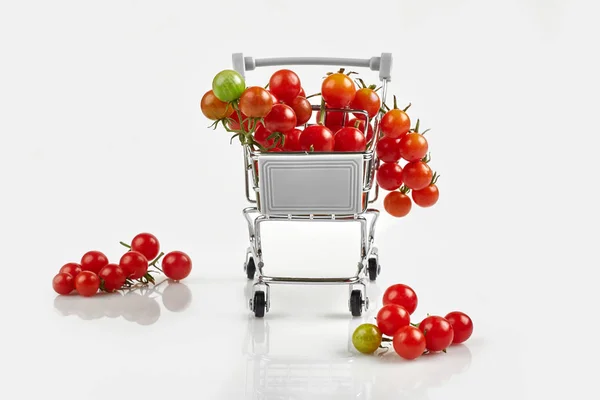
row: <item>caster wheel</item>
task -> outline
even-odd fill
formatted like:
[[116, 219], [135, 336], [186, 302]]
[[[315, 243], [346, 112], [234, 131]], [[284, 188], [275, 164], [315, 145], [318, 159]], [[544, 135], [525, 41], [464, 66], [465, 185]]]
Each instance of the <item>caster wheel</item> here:
[[246, 265], [245, 266], [245, 271], [248, 279], [253, 280], [256, 272], [256, 268], [255, 263], [253, 257], [250, 257]]
[[256, 291], [254, 294], [253, 303], [252, 305], [255, 316], [256, 317], [260, 318], [264, 317], [266, 308], [266, 301], [265, 292], [263, 291]]
[[352, 316], [358, 317], [361, 316], [362, 312], [363, 304], [363, 295], [361, 290], [356, 289], [351, 292], [349, 304], [350, 304], [350, 309]]
[[377, 277], [380, 275], [381, 267], [376, 258], [370, 258], [368, 261], [368, 272], [369, 280], [373, 282], [376, 281]]

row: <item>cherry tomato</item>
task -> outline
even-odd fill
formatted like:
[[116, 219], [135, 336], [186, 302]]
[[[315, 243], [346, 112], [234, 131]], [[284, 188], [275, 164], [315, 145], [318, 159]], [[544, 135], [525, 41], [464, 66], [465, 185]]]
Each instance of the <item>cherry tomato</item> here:
[[209, 90], [209, 91], [205, 93], [201, 100], [200, 104], [202, 113], [209, 119], [214, 120], [218, 120], [229, 117], [234, 111], [231, 105], [218, 99], [214, 94], [213, 90]]
[[402, 328], [394, 335], [392, 343], [395, 351], [401, 357], [408, 360], [412, 360], [417, 358], [422, 355], [426, 348], [426, 336], [417, 328], [409, 325]]
[[283, 104], [277, 104], [273, 106], [271, 111], [264, 119], [265, 126], [269, 131], [274, 132], [286, 132], [291, 130], [295, 128], [297, 124], [297, 119], [293, 109], [287, 105]]
[[74, 288], [74, 280], [73, 276], [65, 272], [60, 272], [52, 279], [52, 285], [55, 292], [62, 295], [66, 295], [71, 293]]
[[391, 215], [398, 218], [406, 216], [410, 211], [412, 207], [412, 203], [409, 197], [405, 194], [398, 191], [395, 191], [388, 193], [384, 199], [384, 207], [387, 212]]
[[327, 127], [320, 125], [310, 125], [302, 133], [299, 140], [300, 146], [300, 150], [302, 151], [329, 152], [334, 150], [334, 135]]
[[77, 292], [81, 295], [85, 297], [93, 296], [98, 290], [100, 285], [100, 281], [98, 275], [90, 270], [85, 270], [79, 273], [75, 279], [75, 288]]
[[400, 151], [401, 157], [410, 162], [414, 161], [418, 161], [422, 159], [427, 153], [428, 149], [428, 142], [422, 134], [414, 132], [411, 132], [406, 134], [401, 138], [399, 148], [400, 146]]
[[239, 98], [245, 90], [245, 82], [243, 77], [238, 72], [231, 70], [223, 70], [214, 77], [212, 84], [212, 88], [215, 96], [220, 100], [224, 102], [230, 102]]
[[267, 92], [270, 94], [270, 95], [273, 101], [273, 104], [277, 104], [280, 103], [279, 99], [270, 91]]
[[131, 245], [131, 250], [141, 253], [149, 262], [155, 259], [159, 253], [160, 249], [160, 245], [158, 239], [153, 235], [149, 233], [140, 233], [133, 238]]
[[379, 139], [377, 143], [376, 150], [377, 155], [379, 159], [387, 163], [395, 163], [401, 159], [399, 144], [400, 144], [400, 139], [387, 137], [384, 137]]
[[126, 277], [125, 273], [122, 268], [118, 265], [114, 264], [108, 264], [100, 270], [98, 276], [103, 282], [103, 288], [108, 292], [113, 292], [121, 288], [126, 281]]
[[122, 256], [119, 262], [119, 266], [122, 270], [125, 276], [134, 279], [139, 279], [147, 273], [148, 269], [148, 259], [141, 253], [137, 251], [129, 251]]
[[352, 342], [355, 348], [360, 352], [364, 354], [372, 354], [378, 349], [381, 344], [382, 340], [382, 334], [380, 330], [376, 325], [366, 323], [358, 326], [353, 333], [352, 338]]
[[447, 314], [445, 318], [451, 325], [453, 329], [454, 334], [452, 343], [456, 344], [465, 342], [472, 335], [473, 329], [473, 323], [470, 317], [466, 314], [458, 311], [454, 311]]
[[362, 152], [366, 150], [366, 141], [365, 137], [363, 133], [357, 129], [352, 127], [344, 127], [335, 133], [334, 140], [334, 151], [347, 152]]
[[98, 251], [89, 251], [83, 255], [80, 263], [82, 271], [91, 271], [96, 274], [99, 272], [102, 267], [106, 266], [109, 262], [106, 256], [102, 252]]
[[380, 187], [386, 190], [391, 191], [398, 189], [402, 184], [402, 169], [399, 164], [395, 163], [382, 163], [378, 168], [376, 177], [378, 183]]
[[419, 330], [424, 333], [426, 340], [426, 348], [431, 352], [441, 351], [447, 348], [453, 341], [454, 333], [452, 325], [445, 319], [439, 316], [427, 316], [419, 325]]
[[305, 97], [306, 97], [306, 96], [305, 92], [303, 88], [301, 88], [299, 93], [298, 96]]
[[412, 288], [404, 284], [396, 284], [387, 288], [383, 296], [383, 305], [392, 304], [396, 304], [401, 306], [405, 308], [408, 313], [411, 314], [415, 311], [418, 303], [418, 299], [416, 294]]
[[280, 147], [276, 147], [269, 149], [268, 152], [283, 152], [284, 150]]
[[297, 120], [296, 125], [299, 126], [303, 125], [311, 119], [312, 113], [312, 107], [310, 103], [306, 98], [298, 96], [293, 100], [290, 104], [296, 115]]
[[261, 118], [266, 116], [271, 110], [273, 106], [273, 100], [269, 92], [261, 87], [255, 86], [246, 89], [242, 94], [239, 100], [239, 107], [241, 112], [251, 118]]
[[402, 174], [402, 180], [407, 187], [413, 190], [420, 190], [425, 188], [431, 184], [433, 173], [430, 167], [425, 163], [421, 161], [417, 161], [415, 162], [410, 162], [405, 165]]
[[[238, 113], [234, 112], [229, 118], [231, 119], [227, 122], [228, 127], [232, 130], [241, 130]], [[248, 132], [250, 129], [250, 125], [251, 121], [250, 120], [247, 116], [242, 113], [243, 126], [245, 131]]]
[[294, 129], [284, 133], [285, 139], [283, 147], [283, 151], [300, 151], [301, 149], [300, 142], [300, 138], [302, 131], [298, 129]]
[[254, 139], [259, 143], [265, 147], [268, 148], [274, 145], [274, 138], [268, 139], [272, 134], [273, 133], [266, 128], [265, 128], [263, 124], [261, 122], [257, 127], [254, 133]]
[[399, 138], [406, 134], [410, 129], [410, 119], [406, 113], [402, 110], [398, 109], [392, 109], [383, 116], [381, 120], [381, 130], [384, 135], [390, 137], [395, 138]]
[[[359, 118], [351, 118], [346, 124], [346, 126], [348, 126], [357, 127], [364, 135], [366, 121]], [[373, 137], [373, 126], [369, 123], [367, 130], [367, 134], [366, 139], [367, 143], [370, 142]], [[358, 124], [356, 123], [358, 120]]]
[[[343, 112], [335, 111], [326, 111], [324, 119], [324, 125], [334, 132], [336, 132], [344, 125], [347, 118], [347, 113]], [[320, 123], [321, 111], [317, 111], [316, 119], [317, 123]], [[325, 107], [331, 107], [327, 103]]]
[[376, 318], [378, 326], [383, 334], [390, 336], [394, 336], [399, 329], [410, 324], [410, 315], [404, 307], [396, 304], [386, 304], [379, 311]]
[[59, 271], [61, 273], [66, 273], [70, 275], [74, 278], [76, 277], [78, 273], [82, 271], [81, 265], [77, 263], [68, 263], [64, 265], [63, 265]]
[[185, 278], [190, 274], [192, 267], [192, 261], [188, 255], [180, 251], [173, 251], [166, 254], [162, 261], [162, 268], [165, 275], [169, 278], [175, 280], [181, 280]]
[[432, 206], [438, 202], [439, 196], [439, 192], [438, 188], [435, 184], [431, 184], [426, 187], [422, 189], [418, 190], [412, 190], [411, 195], [412, 193], [412, 198], [415, 203], [421, 207], [428, 207]]
[[354, 99], [356, 91], [355, 85], [351, 78], [344, 74], [338, 72], [326, 77], [322, 83], [321, 92], [323, 98], [327, 104], [334, 108], [342, 108], [348, 106]]
[[[381, 106], [381, 102], [379, 97], [377, 93], [372, 89], [368, 88], [362, 88], [357, 90], [355, 96], [353, 100], [350, 104], [350, 108], [364, 110], [368, 113], [369, 118], [373, 118], [379, 111]], [[364, 117], [363, 114], [356, 113], [355, 115]]]
[[292, 71], [285, 69], [275, 72], [271, 77], [269, 83], [269, 89], [278, 99], [286, 103], [292, 102], [299, 94], [301, 89], [301, 83], [297, 74]]

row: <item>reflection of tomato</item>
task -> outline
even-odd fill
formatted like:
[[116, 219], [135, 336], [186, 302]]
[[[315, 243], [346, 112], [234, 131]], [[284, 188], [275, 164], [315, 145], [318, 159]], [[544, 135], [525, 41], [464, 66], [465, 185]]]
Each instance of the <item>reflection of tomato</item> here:
[[342, 108], [348, 106], [355, 97], [356, 89], [355, 85], [351, 78], [344, 74], [339, 72], [330, 75], [324, 79], [321, 89], [321, 93], [323, 98], [328, 105], [334, 108]]

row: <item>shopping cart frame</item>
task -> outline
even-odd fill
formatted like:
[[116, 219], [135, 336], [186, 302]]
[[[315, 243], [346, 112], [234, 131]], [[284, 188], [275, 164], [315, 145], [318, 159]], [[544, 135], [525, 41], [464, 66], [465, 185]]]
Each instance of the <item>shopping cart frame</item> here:
[[[256, 317], [263, 317], [270, 308], [270, 284], [349, 285], [348, 309], [355, 318], [370, 306], [366, 290], [367, 275], [371, 281], [375, 281], [380, 272], [378, 249], [375, 245], [375, 229], [379, 210], [367, 206], [377, 200], [380, 191], [374, 176], [379, 164], [375, 149], [380, 133], [381, 112], [374, 117], [373, 139], [364, 153], [311, 153], [299, 152], [264, 153], [244, 145], [245, 192], [247, 201], [255, 205], [242, 210], [248, 226], [250, 245], [247, 250], [244, 268], [247, 277], [254, 280], [253, 294], [249, 300], [249, 307]], [[286, 221], [359, 222], [361, 227], [361, 257], [354, 275], [342, 277], [321, 278], [277, 276], [265, 275], [264, 269], [261, 234], [261, 225], [267, 221]], [[279, 174], [291, 171], [299, 172], [305, 167], [317, 164], [322, 165], [321, 171], [339, 171], [338, 177], [345, 179], [349, 175], [350, 186], [342, 184], [342, 188], [349, 189], [354, 201], [346, 202], [341, 206], [337, 204], [322, 207], [281, 205], [281, 201], [272, 201], [272, 186], [279, 185], [268, 167], [272, 167]], [[368, 59], [305, 57], [255, 59], [251, 57], [244, 57], [242, 53], [235, 53], [232, 57], [234, 69], [244, 77], [246, 71], [265, 66], [304, 65], [316, 65], [344, 67], [365, 67], [378, 72], [381, 85], [381, 101], [385, 102], [388, 83], [391, 79], [392, 56], [389, 52]], [[343, 112], [347, 115], [359, 113], [363, 114], [367, 122], [364, 127], [366, 135], [370, 120], [365, 110], [326, 108], [332, 112]], [[338, 178], [332, 175], [332, 182], [338, 183]], [[261, 193], [269, 192], [261, 202]], [[320, 110], [319, 106], [313, 106], [313, 110]], [[359, 193], [356, 187], [359, 182]]]

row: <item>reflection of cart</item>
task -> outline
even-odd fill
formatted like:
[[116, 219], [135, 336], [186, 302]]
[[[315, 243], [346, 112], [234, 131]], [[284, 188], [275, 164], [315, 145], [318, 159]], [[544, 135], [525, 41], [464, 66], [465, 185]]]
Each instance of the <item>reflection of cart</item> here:
[[[248, 279], [256, 279], [253, 296], [250, 300], [250, 308], [258, 318], [270, 310], [269, 284], [337, 284], [348, 285], [350, 290], [349, 308], [353, 316], [360, 316], [368, 307], [368, 299], [364, 282], [367, 274], [371, 280], [375, 280], [380, 271], [377, 249], [374, 245], [374, 232], [379, 210], [369, 209], [368, 204], [377, 200], [378, 188], [374, 178], [378, 163], [375, 148], [379, 135], [380, 112], [374, 120], [374, 138], [364, 153], [262, 153], [245, 145], [244, 156], [246, 193], [247, 200], [256, 205], [243, 210], [248, 223], [250, 242], [244, 266]], [[359, 222], [361, 226], [361, 258], [355, 275], [341, 278], [307, 278], [267, 276], [263, 272], [263, 259], [261, 241], [261, 224], [266, 221], [304, 221]], [[233, 67], [244, 76], [245, 71], [262, 66], [293, 65], [332, 65], [342, 67], [367, 67], [378, 72], [381, 83], [381, 99], [385, 101], [387, 83], [390, 79], [392, 60], [391, 54], [387, 53], [368, 59], [307, 58], [286, 58], [254, 59], [238, 53], [233, 55]], [[329, 109], [333, 112], [343, 112], [346, 118], [349, 113], [362, 113], [369, 123], [365, 111], [349, 109]], [[364, 124], [366, 133], [368, 124]]]

